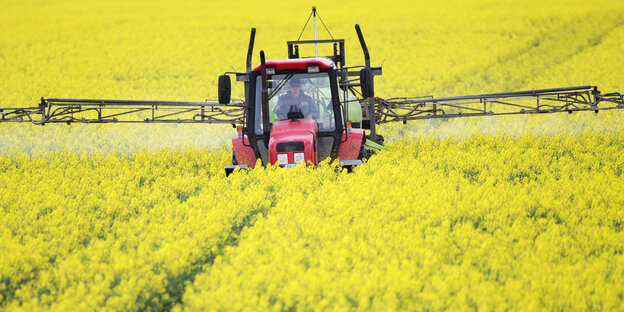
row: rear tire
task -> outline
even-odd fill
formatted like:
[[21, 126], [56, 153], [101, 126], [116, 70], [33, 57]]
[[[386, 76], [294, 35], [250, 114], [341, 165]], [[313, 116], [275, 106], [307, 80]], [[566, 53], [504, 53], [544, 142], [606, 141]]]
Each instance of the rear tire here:
[[385, 141], [384, 137], [381, 135], [377, 134], [377, 138], [374, 140], [372, 140], [370, 136], [367, 136], [367, 140], [370, 140], [380, 145], [383, 145]]
[[238, 163], [235, 156], [234, 152], [232, 152], [232, 165], [238, 165]]
[[[366, 155], [365, 156], [366, 152], [365, 154], [365, 147], [363, 143], [360, 148], [360, 151], [357, 158], [358, 160], [362, 160], [363, 161]], [[366, 158], [368, 158], [367, 156]]]

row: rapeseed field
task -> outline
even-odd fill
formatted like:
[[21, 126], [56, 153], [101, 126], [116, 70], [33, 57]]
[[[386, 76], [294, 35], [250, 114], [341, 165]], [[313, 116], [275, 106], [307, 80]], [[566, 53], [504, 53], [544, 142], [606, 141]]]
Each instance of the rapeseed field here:
[[[160, 125], [64, 125], [0, 124], [0, 309], [9, 311], [128, 310], [370, 310], [624, 310], [624, 112], [618, 110], [595, 113], [421, 121], [380, 127], [388, 146], [352, 173], [338, 172], [335, 164], [325, 162], [317, 168], [299, 166], [287, 171], [270, 167], [224, 177], [223, 167], [231, 162], [230, 126]], [[250, 27], [258, 28], [253, 64], [258, 63], [260, 48], [271, 58], [286, 58], [286, 40], [296, 40], [314, 4], [334, 37], [347, 40], [347, 65], [364, 62], [353, 25], [360, 23], [374, 64], [383, 66], [383, 76], [375, 78], [376, 96], [443, 96], [593, 84], [605, 92], [624, 92], [624, 58], [620, 57], [624, 38], [624, 7], [617, 1], [426, 1], [290, 2], [274, 3], [243, 1], [11, 1], [5, 1], [0, 12], [0, 107], [36, 106], [40, 97], [182, 100], [201, 100], [217, 96], [216, 77], [226, 71], [243, 71]], [[234, 85], [233, 96], [242, 98], [242, 86]], [[302, 36], [312, 37], [310, 27]]]

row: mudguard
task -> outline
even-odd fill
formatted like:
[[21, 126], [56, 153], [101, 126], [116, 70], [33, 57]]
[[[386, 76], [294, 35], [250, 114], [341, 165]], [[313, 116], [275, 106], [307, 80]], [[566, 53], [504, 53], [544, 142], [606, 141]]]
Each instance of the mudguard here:
[[357, 160], [360, 155], [361, 148], [366, 139], [365, 134], [363, 129], [351, 129], [350, 133], [343, 132], [341, 142], [339, 145], [337, 156], [340, 160]]
[[[243, 138], [239, 138], [238, 135], [234, 135], [230, 138], [232, 138], [233, 150], [234, 156], [238, 165], [247, 165], [254, 169], [256, 162], [256, 158], [253, 150], [249, 145], [249, 140], [246, 134]], [[246, 145], [242, 143], [246, 143]]]

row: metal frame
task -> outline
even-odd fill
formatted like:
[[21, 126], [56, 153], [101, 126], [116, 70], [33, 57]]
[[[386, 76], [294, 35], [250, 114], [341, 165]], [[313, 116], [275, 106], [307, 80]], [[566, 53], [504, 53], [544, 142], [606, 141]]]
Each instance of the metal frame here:
[[299, 44], [318, 44], [333, 43], [333, 56], [323, 56], [331, 59], [339, 68], [345, 66], [345, 54], [344, 39], [333, 39], [329, 40], [313, 40], [291, 41], [287, 41], [288, 51], [288, 59], [295, 59], [300, 58], [299, 51]]
[[[391, 122], [406, 122], [410, 120], [480, 116], [554, 113], [559, 112], [592, 111], [597, 112], [601, 110], [624, 109], [624, 95], [617, 93], [601, 94], [595, 86], [579, 86], [565, 88], [545, 89], [439, 98], [426, 97], [416, 98], [375, 98], [375, 124]], [[245, 125], [245, 103], [240, 100], [227, 104], [214, 102], [114, 100], [92, 99], [76, 99], [42, 98], [41, 103], [38, 107], [22, 108], [0, 108], [0, 122], [31, 122], [35, 124], [58, 123], [190, 123]]]
[[[578, 86], [562, 88], [543, 89], [509, 92], [451, 97], [433, 98], [394, 98], [386, 99], [376, 98], [376, 107], [375, 112], [377, 124], [392, 122], [404, 122], [411, 120], [481, 116], [553, 113], [559, 112], [592, 111], [597, 112], [601, 110], [618, 109], [624, 108], [624, 95], [617, 93], [601, 94], [595, 86]], [[601, 103], [606, 104], [599, 107]]]
[[93, 99], [80, 99], [42, 98], [39, 107], [23, 108], [6, 108], [0, 109], [0, 122], [31, 122], [35, 124], [58, 123], [144, 123], [222, 123], [235, 125], [244, 123], [244, 102], [239, 100], [225, 105], [217, 102], [167, 101], [115, 100]]

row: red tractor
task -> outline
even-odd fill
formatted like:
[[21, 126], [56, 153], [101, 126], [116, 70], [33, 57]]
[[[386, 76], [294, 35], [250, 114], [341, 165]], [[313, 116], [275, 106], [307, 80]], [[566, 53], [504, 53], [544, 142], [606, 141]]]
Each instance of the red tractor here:
[[[61, 123], [228, 123], [237, 127], [237, 134], [232, 137], [233, 151], [232, 165], [225, 167], [227, 176], [237, 168], [254, 168], [258, 159], [265, 165], [270, 164], [288, 168], [300, 163], [316, 164], [328, 158], [339, 160], [341, 166], [349, 170], [362, 163], [362, 159], [382, 148], [383, 138], [376, 133], [376, 125], [387, 122], [406, 122], [410, 120], [520, 114], [530, 114], [583, 111], [594, 111], [624, 108], [624, 96], [620, 93], [603, 94], [593, 85], [437, 98], [429, 97], [383, 99], [375, 96], [373, 79], [382, 73], [381, 67], [371, 67], [369, 53], [359, 26], [355, 27], [364, 54], [365, 64], [352, 67], [345, 66], [344, 39], [316, 40], [316, 11], [313, 7], [315, 39], [304, 41], [288, 41], [288, 59], [266, 60], [263, 52], [260, 52], [261, 63], [252, 69], [251, 63], [255, 34], [252, 27], [246, 62], [246, 71], [234, 73], [237, 81], [243, 81], [245, 88], [245, 100], [231, 100], [231, 81], [228, 75], [219, 76], [218, 102], [150, 101], [42, 98], [38, 107], [22, 108], [0, 108], [0, 122], [16, 122], [29, 121], [35, 124]], [[333, 55], [319, 57], [315, 47], [315, 57], [301, 57], [299, 51], [300, 45], [333, 45]]]
[[[366, 149], [372, 152], [380, 148], [380, 137], [366, 137], [363, 127], [369, 128], [372, 124], [369, 119], [363, 120], [361, 104], [352, 88], [357, 85], [365, 85], [363, 93], [369, 98], [373, 96], [373, 75], [381, 75], [381, 68], [372, 68], [368, 65], [359, 71], [351, 71], [345, 66], [344, 47], [344, 40], [326, 40], [292, 41], [288, 42], [289, 59], [265, 60], [264, 53], [260, 53], [262, 63], [252, 69], [250, 63], [256, 29], [252, 29], [246, 73], [236, 73], [237, 80], [245, 82], [246, 98], [246, 117], [243, 126], [238, 126], [238, 135], [232, 137], [233, 149], [233, 165], [225, 168], [228, 174], [235, 168], [254, 167], [258, 158], [264, 163], [288, 168], [300, 163], [316, 164], [326, 158], [339, 159], [340, 165], [350, 170], [353, 166], [360, 165]], [[300, 44], [334, 44], [334, 54], [327, 57], [316, 57], [300, 58], [299, 53]], [[230, 103], [230, 76], [224, 75], [219, 77], [219, 103], [224, 104]], [[369, 65], [368, 53], [359, 26], [355, 25]], [[349, 83], [348, 76], [358, 75], [362, 83]]]

